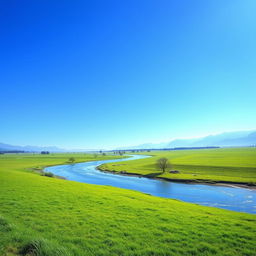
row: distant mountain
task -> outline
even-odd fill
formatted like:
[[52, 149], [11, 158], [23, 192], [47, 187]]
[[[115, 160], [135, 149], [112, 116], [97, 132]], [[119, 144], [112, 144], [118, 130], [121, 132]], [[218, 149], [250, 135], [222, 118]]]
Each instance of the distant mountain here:
[[170, 147], [198, 147], [217, 146], [250, 146], [254, 144], [256, 144], [256, 140], [253, 139], [253, 137], [250, 138], [251, 133], [252, 134], [256, 132], [248, 131], [239, 131], [237, 132], [227, 132], [215, 135], [211, 135], [204, 137], [195, 139], [175, 140], [170, 142], [167, 146]]
[[[190, 147], [210, 147], [215, 146], [224, 147], [247, 146], [256, 146], [256, 131], [240, 131], [236, 132], [227, 132], [215, 135], [210, 135], [205, 137], [188, 139], [176, 139], [168, 142], [160, 143], [148, 143], [130, 147], [121, 147], [117, 148], [118, 150], [133, 149], [160, 149], [167, 148]], [[0, 144], [0, 151], [15, 151], [38, 152], [42, 151], [57, 152], [80, 152], [97, 151], [97, 149], [69, 149], [69, 150], [56, 147], [52, 146], [48, 147], [32, 146], [17, 146], [1, 143]]]
[[222, 141], [220, 145], [224, 145], [237, 146], [256, 145], [256, 132], [253, 132], [251, 133], [246, 136], [238, 138], [230, 139], [226, 139]]
[[0, 151], [17, 151], [36, 152], [46, 151], [53, 152], [86, 152], [95, 151], [99, 151], [99, 149], [66, 149], [60, 148], [53, 146], [41, 146], [43, 147], [37, 146], [17, 146], [8, 144], [0, 143]]
[[49, 147], [31, 146], [18, 146], [12, 145], [1, 143], [0, 144], [0, 151], [18, 151], [35, 152], [45, 151], [56, 152], [66, 152], [67, 150], [56, 147], [51, 146]]
[[227, 132], [215, 135], [210, 135], [205, 137], [188, 139], [176, 139], [169, 142], [163, 143], [154, 144], [152, 143], [144, 144], [130, 147], [122, 148], [118, 148], [121, 149], [158, 149], [165, 148], [188, 147], [205, 147], [218, 146], [223, 147], [246, 146], [252, 146], [256, 145], [256, 131], [240, 131], [236, 132]]

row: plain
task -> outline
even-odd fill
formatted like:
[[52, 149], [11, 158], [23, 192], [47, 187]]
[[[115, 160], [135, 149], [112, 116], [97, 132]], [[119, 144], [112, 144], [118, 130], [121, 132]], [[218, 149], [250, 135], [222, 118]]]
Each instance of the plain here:
[[[159, 256], [166, 255], [255, 255], [256, 233], [255, 215], [240, 213], [186, 203], [175, 200], [160, 198], [133, 191], [104, 186], [91, 185], [43, 176], [36, 171], [44, 166], [65, 163], [70, 156], [74, 157], [77, 161], [93, 161], [95, 156], [80, 154], [71, 155], [67, 154], [33, 155], [19, 154], [17, 155], [0, 155], [0, 255], [38, 255], [42, 256], [87, 255], [155, 255]], [[104, 156], [104, 158], [113, 158], [113, 156]]]
[[[106, 171], [123, 172], [142, 175], [147, 177], [162, 178], [173, 180], [178, 180], [200, 182], [221, 182], [251, 185], [256, 185], [256, 150], [255, 146], [250, 148], [226, 148], [210, 149], [184, 150], [154, 151], [139, 153], [141, 152], [136, 152], [136, 154], [147, 154], [153, 157], [134, 161], [124, 162], [120, 165], [111, 164], [111, 163], [102, 165], [99, 169]], [[163, 157], [168, 158], [173, 167], [169, 169], [180, 171], [177, 173], [170, 173], [168, 169], [164, 174], [156, 165], [156, 160]]]

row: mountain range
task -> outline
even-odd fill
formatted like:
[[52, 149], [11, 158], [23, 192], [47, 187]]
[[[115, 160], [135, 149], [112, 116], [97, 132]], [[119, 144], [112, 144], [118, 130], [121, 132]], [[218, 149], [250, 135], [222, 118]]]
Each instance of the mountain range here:
[[159, 149], [166, 148], [189, 147], [209, 147], [213, 146], [224, 147], [256, 146], [256, 131], [239, 131], [235, 132], [227, 132], [219, 134], [206, 136], [200, 138], [182, 139], [178, 139], [172, 140], [168, 142], [158, 143], [150, 143], [129, 147], [123, 147], [117, 149]]
[[66, 152], [67, 150], [52, 146], [48, 147], [32, 146], [18, 146], [2, 143], [0, 143], [0, 151], [18, 151], [35, 152], [43, 151], [58, 152]]
[[16, 151], [35, 152], [47, 151], [52, 152], [84, 152], [95, 151], [99, 151], [99, 149], [65, 149], [53, 146], [28, 146], [30, 145], [24, 146], [18, 146], [2, 143], [0, 143], [0, 151]]
[[[227, 132], [219, 134], [206, 136], [200, 138], [182, 139], [178, 139], [172, 140], [168, 142], [158, 143], [148, 143], [135, 146], [127, 147], [121, 147], [117, 148], [118, 150], [133, 149], [159, 149], [166, 148], [189, 147], [209, 147], [213, 146], [224, 147], [256, 146], [256, 130], [252, 131], [247, 131]], [[69, 150], [56, 147], [52, 146], [46, 147], [47, 146], [42, 147], [38, 146], [17, 146], [1, 143], [0, 144], [0, 151], [15, 151], [38, 152], [42, 151], [59, 152], [75, 152], [92, 151], [96, 150], [88, 149], [75, 149]]]

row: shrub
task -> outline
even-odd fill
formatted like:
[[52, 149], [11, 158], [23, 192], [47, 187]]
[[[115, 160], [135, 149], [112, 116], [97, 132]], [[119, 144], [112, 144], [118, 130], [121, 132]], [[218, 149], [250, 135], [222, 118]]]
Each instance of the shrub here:
[[70, 163], [74, 163], [75, 162], [75, 158], [74, 157], [70, 157], [69, 160]]
[[45, 172], [41, 175], [49, 177], [54, 177], [54, 174], [50, 172]]

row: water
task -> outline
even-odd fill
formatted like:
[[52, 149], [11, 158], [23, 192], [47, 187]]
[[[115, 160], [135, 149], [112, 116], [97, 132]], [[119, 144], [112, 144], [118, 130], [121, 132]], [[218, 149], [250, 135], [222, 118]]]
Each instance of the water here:
[[69, 180], [100, 185], [108, 185], [116, 187], [135, 190], [156, 196], [175, 199], [207, 206], [222, 208], [235, 211], [251, 213], [256, 213], [256, 190], [244, 188], [239, 188], [220, 186], [191, 184], [172, 182], [136, 177], [120, 175], [102, 172], [96, 169], [96, 167], [104, 163], [122, 162], [123, 161], [140, 159], [149, 157], [150, 156], [134, 155], [127, 159], [107, 160], [101, 161], [97, 161], [67, 165], [54, 166], [45, 168], [45, 170], [66, 178]]

